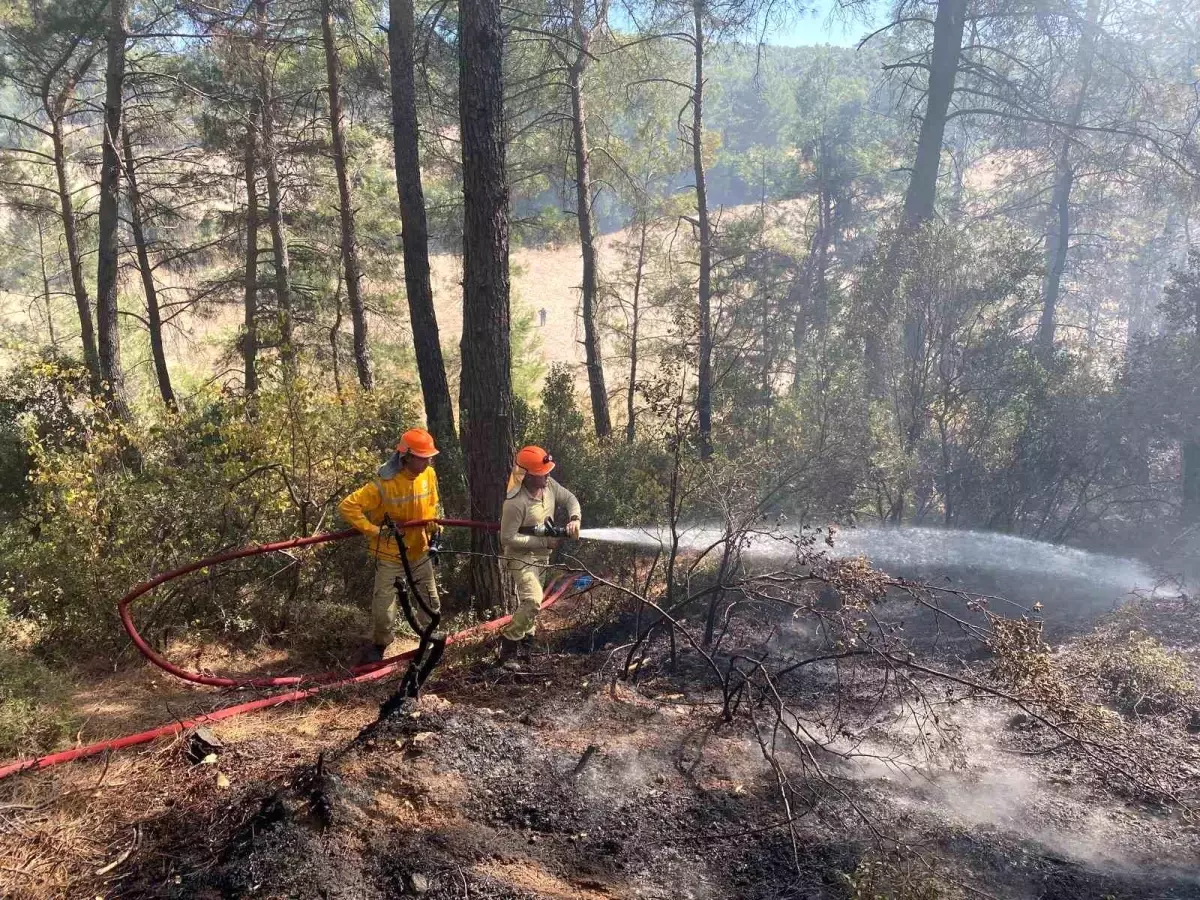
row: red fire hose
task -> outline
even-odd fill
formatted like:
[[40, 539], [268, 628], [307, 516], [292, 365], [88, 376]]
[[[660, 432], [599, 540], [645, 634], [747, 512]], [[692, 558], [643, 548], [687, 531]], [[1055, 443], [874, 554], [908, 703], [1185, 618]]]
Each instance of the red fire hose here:
[[[251, 556], [345, 539], [359, 535], [357, 529], [348, 530], [323, 534], [262, 545], [255, 545], [208, 558], [168, 572], [135, 587], [118, 601], [118, 609], [124, 628], [137, 648], [148, 660], [178, 678], [195, 683], [218, 687], [238, 688], [249, 687], [273, 687], [295, 685], [305, 682], [318, 684], [346, 678], [343, 670], [296, 676], [267, 676], [244, 680], [205, 675], [180, 668], [152, 649], [136, 629], [129, 608], [131, 602], [166, 582], [197, 570]], [[428, 519], [410, 521], [397, 524], [396, 529], [419, 527], [432, 524], [498, 532], [499, 526], [495, 524], [456, 519]], [[398, 660], [399, 656], [349, 670], [355, 675], [366, 673]]]
[[[171, 663], [151, 648], [137, 631], [128, 607], [132, 601], [168, 581], [197, 570], [241, 558], [344, 539], [359, 535], [352, 529], [262, 545], [255, 545], [208, 558], [165, 573], [135, 587], [117, 602], [123, 625], [140, 652], [154, 664], [181, 679], [211, 686], [239, 688], [296, 685], [303, 682], [312, 683], [311, 687], [235, 705], [131, 735], [34, 758], [19, 760], [0, 766], [0, 780], [19, 772], [41, 770], [57, 764], [144, 743], [200, 725], [215, 722], [242, 714], [308, 698], [331, 688], [377, 680], [391, 674], [415, 653], [414, 649], [375, 663], [352, 668], [349, 675], [335, 671], [312, 675], [263, 677], [241, 681], [187, 671]], [[492, 531], [499, 530], [496, 524], [450, 519], [407, 521], [397, 528], [438, 524]], [[505, 616], [469, 628], [448, 637], [447, 645], [503, 627], [512, 617]], [[542, 608], [552, 605], [581, 579], [568, 575], [554, 580], [547, 589]]]

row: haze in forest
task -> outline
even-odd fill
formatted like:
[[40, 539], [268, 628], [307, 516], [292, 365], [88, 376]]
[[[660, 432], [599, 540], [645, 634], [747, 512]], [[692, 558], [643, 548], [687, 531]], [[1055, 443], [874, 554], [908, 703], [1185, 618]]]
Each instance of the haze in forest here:
[[[261, 687], [260, 671], [360, 673], [408, 631], [371, 618], [380, 559], [344, 500], [414, 461], [404, 435], [422, 427], [446, 520], [438, 581], [446, 634], [470, 649], [371, 689], [349, 736], [307, 718], [296, 730], [219, 758], [221, 782], [180, 754], [133, 759], [113, 820], [81, 853], [0, 832], [23, 896], [163, 895], [163, 859], [218, 893], [267, 879], [298, 896], [411, 893], [437, 875], [433, 896], [487, 895], [628, 896], [631, 871], [672, 895], [685, 869], [696, 895], [960, 897], [958, 877], [988, 896], [1194, 896], [1194, 872], [1153, 861], [1196, 859], [1195, 834], [1163, 824], [1194, 799], [1200, 636], [1194, 634], [1200, 480], [1200, 0], [822, 0], [814, 5], [763, 0], [387, 0], [0, 0], [0, 757], [19, 757], [0, 807], [30, 828], [93, 835], [102, 772], [61, 782], [78, 807], [27, 789], [52, 750], [109, 751], [105, 741], [227, 702], [201, 689], [167, 693], [128, 644], [144, 653], [250, 679], [196, 677], [198, 683]], [[528, 579], [494, 536], [506, 502], [541, 496], [548, 473], [580, 502], [583, 534], [525, 523], [555, 556]], [[514, 578], [536, 620], [541, 589], [555, 601], [537, 630], [492, 647], [492, 627], [515, 608]], [[182, 572], [139, 600], [122, 625], [113, 604], [144, 579]], [[940, 887], [915, 870], [918, 838], [929, 838]], [[410, 810], [461, 784], [433, 824]], [[900, 770], [939, 788], [923, 795], [884, 776]], [[385, 842], [360, 815], [359, 802], [392, 823]], [[1111, 844], [1120, 866], [1102, 870], [1094, 844]], [[1017, 872], [1028, 841], [1046, 851]]]

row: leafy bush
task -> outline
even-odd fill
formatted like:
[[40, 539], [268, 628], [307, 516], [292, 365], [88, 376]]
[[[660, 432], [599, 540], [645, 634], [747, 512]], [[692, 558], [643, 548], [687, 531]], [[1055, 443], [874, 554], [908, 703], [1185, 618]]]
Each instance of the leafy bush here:
[[579, 408], [571, 369], [563, 364], [555, 364], [548, 373], [541, 395], [541, 407], [535, 411], [524, 411], [518, 422], [520, 444], [537, 443], [554, 455], [557, 465], [554, 476], [578, 496], [583, 507], [585, 526], [641, 524], [659, 519], [665, 502], [669, 458], [660, 446], [644, 439], [634, 444], [613, 440], [602, 443], [596, 440], [590, 423]]
[[953, 891], [922, 861], [897, 852], [888, 854], [874, 853], [864, 857], [852, 873], [839, 873], [847, 900], [948, 900], [962, 895], [960, 891]]
[[48, 355], [35, 361], [22, 364], [0, 382], [0, 517], [17, 513], [28, 497], [28, 479], [35, 463], [30, 449], [33, 442], [57, 446], [61, 451], [80, 447], [81, 403], [77, 402], [86, 384], [86, 374], [76, 362]]
[[[25, 422], [24, 449], [31, 461], [20, 524], [0, 529], [0, 590], [15, 599], [12, 614], [35, 626], [46, 649], [91, 645], [103, 651], [124, 645], [114, 603], [130, 586], [158, 573], [232, 547], [340, 528], [335, 507], [343, 496], [371, 475], [402, 430], [416, 420], [414, 396], [402, 392], [336, 393], [299, 381], [291, 386], [262, 391], [251, 407], [241, 400], [213, 390], [183, 414], [143, 418], [134, 426], [121, 426], [99, 415], [78, 393], [64, 402], [80, 415], [77, 431], [49, 436], [42, 421]], [[297, 553], [291, 558], [259, 557], [173, 583], [145, 602], [142, 620], [148, 639], [162, 641], [171, 633], [199, 627], [256, 638], [288, 630], [306, 605], [331, 595], [346, 596], [346, 581], [355, 579], [364, 559], [361, 546], [344, 546]], [[137, 445], [142, 463], [134, 470], [123, 459], [123, 447]]]
[[3, 607], [0, 605], [0, 759], [36, 754], [48, 751], [70, 732], [76, 723], [64, 712], [65, 680], [28, 653], [17, 648], [11, 625], [5, 620]]
[[1123, 646], [1111, 647], [1099, 661], [1098, 673], [1109, 688], [1112, 701], [1122, 713], [1132, 716], [1170, 712], [1190, 702], [1197, 690], [1184, 659], [1144, 633], [1132, 632]]

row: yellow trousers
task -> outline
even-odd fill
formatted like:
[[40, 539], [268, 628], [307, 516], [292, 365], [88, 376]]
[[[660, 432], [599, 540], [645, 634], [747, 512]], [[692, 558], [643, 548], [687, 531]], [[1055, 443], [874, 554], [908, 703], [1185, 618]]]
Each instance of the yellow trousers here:
[[[397, 612], [395, 582], [397, 578], [406, 580], [402, 562], [377, 558], [372, 603], [373, 639], [376, 644], [389, 645], [396, 636]], [[431, 611], [440, 613], [440, 603], [432, 561], [427, 554], [411, 565], [413, 579], [424, 603]], [[421, 605], [412, 598], [410, 589], [410, 599], [415, 617], [422, 628], [428, 626], [429, 618], [422, 610]]]
[[500, 632], [503, 637], [518, 642], [536, 631], [536, 618], [540, 609], [543, 597], [543, 580], [546, 569], [513, 560], [510, 565], [510, 571], [516, 591], [518, 604], [509, 624], [503, 627]]

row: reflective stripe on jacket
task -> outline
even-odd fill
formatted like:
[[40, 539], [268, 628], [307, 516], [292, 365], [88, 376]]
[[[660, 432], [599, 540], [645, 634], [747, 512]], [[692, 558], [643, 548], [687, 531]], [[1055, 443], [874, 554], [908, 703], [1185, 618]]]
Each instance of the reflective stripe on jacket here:
[[500, 540], [503, 555], [508, 558], [509, 568], [522, 568], [525, 563], [548, 565], [550, 554], [548, 538], [519, 534], [519, 528], [541, 525], [547, 518], [554, 518], [558, 508], [565, 508], [567, 519], [581, 519], [580, 503], [572, 493], [552, 478], [548, 478], [541, 499], [535, 499], [522, 485], [518, 485], [508, 493], [502, 509]]
[[[437, 477], [432, 465], [416, 476], [403, 469], [392, 478], [376, 478], [345, 498], [340, 505], [340, 511], [345, 521], [370, 538], [369, 547], [372, 554], [380, 558], [395, 561], [399, 560], [398, 548], [390, 533], [382, 535], [380, 527], [386, 514], [394, 523], [439, 517], [440, 506]], [[431, 525], [426, 527], [405, 529], [404, 544], [410, 561], [417, 561], [428, 552], [429, 534], [437, 530], [437, 526]]]

